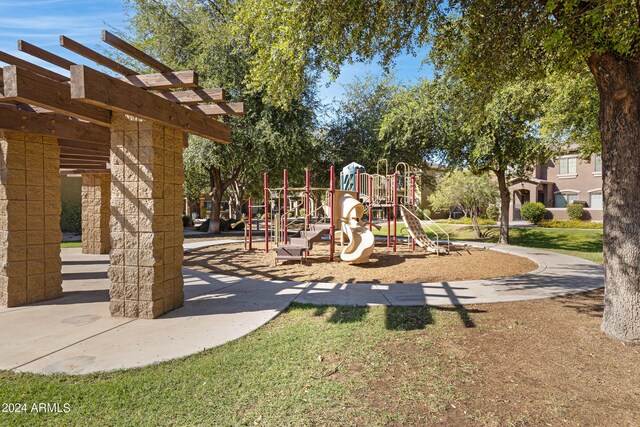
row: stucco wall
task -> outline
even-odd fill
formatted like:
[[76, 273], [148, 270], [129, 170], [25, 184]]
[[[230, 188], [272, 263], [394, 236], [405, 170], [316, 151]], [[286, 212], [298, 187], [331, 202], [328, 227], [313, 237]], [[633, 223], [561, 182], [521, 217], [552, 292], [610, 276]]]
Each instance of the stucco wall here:
[[555, 207], [553, 196], [556, 192], [569, 191], [577, 192], [579, 201], [590, 202], [590, 192], [595, 190], [602, 191], [602, 180], [601, 173], [594, 173], [594, 159], [595, 155], [592, 155], [590, 161], [582, 161], [578, 159], [575, 176], [565, 176], [559, 175], [559, 170], [558, 161], [549, 161], [548, 166], [546, 179], [554, 182], [551, 200], [546, 201], [547, 207]]

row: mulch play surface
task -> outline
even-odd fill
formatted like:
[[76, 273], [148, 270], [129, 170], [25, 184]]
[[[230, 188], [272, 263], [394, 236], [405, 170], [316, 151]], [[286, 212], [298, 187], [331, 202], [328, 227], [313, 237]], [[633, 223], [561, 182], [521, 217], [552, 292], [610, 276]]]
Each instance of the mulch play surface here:
[[315, 245], [305, 264], [295, 261], [280, 262], [275, 266], [275, 254], [272, 250], [267, 254], [263, 251], [264, 243], [257, 243], [252, 251], [245, 251], [242, 244], [236, 244], [213, 246], [185, 253], [184, 266], [208, 272], [270, 280], [311, 281], [347, 283], [417, 283], [482, 279], [510, 276], [524, 273], [537, 269], [537, 264], [525, 258], [493, 251], [473, 248], [460, 248], [449, 255], [438, 256], [427, 252], [418, 247], [413, 251], [405, 245], [398, 245], [396, 254], [384, 244], [376, 246], [375, 252], [371, 257], [369, 263], [354, 265], [339, 261], [340, 245], [336, 246], [335, 262], [329, 262], [329, 246], [325, 243]]

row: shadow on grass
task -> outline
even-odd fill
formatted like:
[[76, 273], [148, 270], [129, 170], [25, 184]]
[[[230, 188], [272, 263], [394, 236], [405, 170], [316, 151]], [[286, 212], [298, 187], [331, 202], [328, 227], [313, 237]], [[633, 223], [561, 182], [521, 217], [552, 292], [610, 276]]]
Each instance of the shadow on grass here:
[[409, 307], [387, 306], [385, 312], [385, 323], [386, 329], [403, 331], [424, 329], [426, 326], [434, 323], [434, 319], [432, 311], [433, 307], [426, 306], [418, 307]]
[[[369, 306], [337, 306], [336, 309], [329, 318], [328, 321], [332, 323], [349, 323], [362, 322], [369, 311]], [[316, 313], [317, 316], [317, 310]]]

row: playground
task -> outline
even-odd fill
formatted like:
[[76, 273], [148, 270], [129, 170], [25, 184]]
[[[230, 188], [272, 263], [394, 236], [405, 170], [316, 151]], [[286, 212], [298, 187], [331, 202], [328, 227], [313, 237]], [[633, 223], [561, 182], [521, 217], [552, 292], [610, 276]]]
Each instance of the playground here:
[[236, 276], [267, 280], [316, 281], [339, 283], [422, 283], [444, 281], [485, 279], [518, 275], [535, 270], [538, 266], [528, 258], [493, 251], [470, 247], [456, 251], [449, 256], [438, 256], [426, 254], [422, 251], [414, 251], [406, 244], [397, 247], [395, 252], [381, 241], [376, 245], [373, 253], [366, 264], [353, 264], [337, 261], [329, 263], [329, 246], [327, 241], [314, 246], [313, 257], [308, 257], [304, 265], [297, 262], [284, 262], [274, 266], [274, 255], [263, 251], [264, 243], [256, 243], [254, 251], [245, 251], [242, 244], [217, 245], [193, 251], [185, 255], [184, 266], [204, 272], [219, 274], [231, 274]]

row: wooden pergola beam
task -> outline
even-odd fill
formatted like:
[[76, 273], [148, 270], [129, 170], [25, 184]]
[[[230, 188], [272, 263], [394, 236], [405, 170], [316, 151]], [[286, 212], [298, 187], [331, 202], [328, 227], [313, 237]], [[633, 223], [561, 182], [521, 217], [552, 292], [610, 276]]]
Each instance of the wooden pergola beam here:
[[130, 56], [160, 73], [172, 73], [174, 70], [152, 57], [141, 51], [127, 42], [107, 31], [103, 29], [102, 34], [102, 41]]
[[49, 63], [59, 67], [66, 70], [69, 70], [71, 65], [74, 65], [74, 63], [66, 59], [41, 48], [23, 40], [18, 40], [18, 49], [23, 52]]
[[109, 159], [110, 155], [110, 150], [94, 151], [68, 147], [60, 145], [60, 150], [61, 154], [65, 154], [85, 157], [102, 158]]
[[16, 57], [8, 54], [4, 52], [0, 51], [0, 61], [11, 65], [16, 66], [52, 80], [59, 82], [68, 82], [70, 79], [67, 77], [54, 72]]
[[213, 103], [224, 102], [225, 96], [225, 91], [221, 88], [214, 88], [210, 89], [202, 89], [183, 91], [178, 91], [157, 93], [157, 95], [163, 98], [179, 104], [184, 104], [186, 105], [213, 102]]
[[97, 163], [101, 164], [106, 163], [110, 160], [104, 158], [94, 157], [89, 157], [81, 156], [70, 154], [60, 154], [61, 161], [68, 163], [72, 161], [74, 162], [89, 163], [94, 164], [92, 163]]
[[4, 108], [0, 114], [0, 129], [10, 130], [30, 133], [38, 135], [75, 140], [76, 141], [98, 141], [106, 143], [110, 140], [110, 129], [90, 123], [73, 120], [14, 109]]
[[139, 73], [123, 65], [118, 63], [95, 51], [61, 34], [60, 39], [60, 45], [65, 48], [86, 58], [96, 63], [124, 76], [131, 76]]
[[161, 90], [181, 88], [198, 88], [198, 74], [191, 70], [185, 71], [178, 71], [166, 73], [127, 76], [121, 77], [120, 80], [128, 83], [134, 86], [141, 88], [153, 90]]
[[71, 98], [71, 87], [66, 84], [54, 81], [16, 66], [8, 66], [3, 68], [4, 90], [4, 95], [0, 100], [21, 102], [27, 104], [32, 104], [63, 114], [87, 120], [98, 125], [109, 126], [111, 121], [111, 111], [97, 106], [90, 106]]
[[75, 100], [129, 114], [175, 128], [187, 133], [194, 134], [222, 143], [230, 143], [230, 130], [228, 126], [221, 122], [161, 98], [151, 93], [130, 86], [119, 80], [98, 72], [82, 65], [73, 65], [71, 69], [71, 98]]
[[83, 141], [64, 139], [63, 138], [59, 139], [59, 145], [62, 147], [72, 148], [90, 152], [95, 152], [97, 153], [105, 151], [108, 152], [110, 149], [110, 132], [106, 139], [107, 140], [93, 141]]
[[60, 170], [60, 174], [63, 175], [72, 175], [93, 174], [109, 174], [111, 173], [110, 169], [102, 168], [98, 169], [66, 169]]
[[60, 165], [60, 169], [107, 169], [106, 162], [100, 163], [93, 163], [74, 161], [69, 161], [69, 162], [61, 160]]
[[240, 116], [244, 115], [244, 103], [216, 103], [218, 104], [196, 105], [188, 106], [191, 110], [196, 111], [209, 116], [236, 115]]

